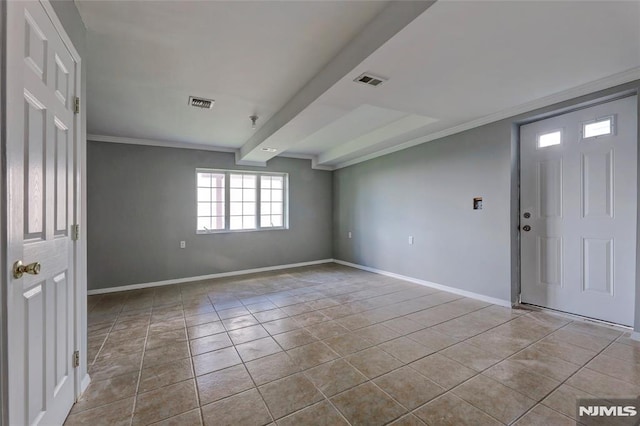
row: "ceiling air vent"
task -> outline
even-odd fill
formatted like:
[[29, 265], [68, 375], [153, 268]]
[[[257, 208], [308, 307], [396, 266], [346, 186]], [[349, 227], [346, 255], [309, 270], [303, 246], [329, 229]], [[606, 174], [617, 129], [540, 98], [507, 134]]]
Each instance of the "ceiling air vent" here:
[[189, 99], [189, 105], [193, 106], [194, 107], [205, 109], [212, 109], [213, 105], [215, 101], [213, 100], [202, 98], [190, 96]]
[[354, 81], [372, 86], [378, 86], [387, 80], [387, 79], [373, 75], [368, 73], [364, 73], [357, 77]]

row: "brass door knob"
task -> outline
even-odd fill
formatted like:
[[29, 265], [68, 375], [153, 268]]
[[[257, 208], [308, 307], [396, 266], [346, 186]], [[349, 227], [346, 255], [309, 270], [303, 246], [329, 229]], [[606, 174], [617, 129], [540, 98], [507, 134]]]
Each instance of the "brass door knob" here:
[[18, 261], [14, 263], [13, 272], [14, 278], [21, 278], [23, 275], [25, 273], [33, 275], [39, 275], [41, 268], [41, 264], [38, 262], [34, 262], [27, 265], [23, 265], [22, 261]]

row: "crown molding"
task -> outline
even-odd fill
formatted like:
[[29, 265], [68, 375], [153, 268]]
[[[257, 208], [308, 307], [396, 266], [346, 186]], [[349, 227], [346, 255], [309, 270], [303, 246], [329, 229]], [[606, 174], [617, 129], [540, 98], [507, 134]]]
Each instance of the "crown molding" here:
[[319, 160], [317, 155], [312, 157], [312, 168], [314, 169], [332, 171], [336, 169], [333, 165], [323, 165], [318, 163]]
[[334, 167], [330, 165], [322, 165], [318, 164], [318, 156], [311, 154], [306, 154], [290, 153], [284, 152], [278, 154], [278, 157], [283, 157], [288, 158], [308, 160], [311, 161], [312, 169], [327, 171], [331, 171], [334, 170]]
[[115, 143], [162, 147], [173, 148], [179, 148], [199, 150], [221, 152], [232, 153], [236, 153], [238, 150], [234, 148], [223, 147], [185, 142], [161, 140], [157, 140], [134, 138], [113, 136], [93, 134], [87, 134], [87, 140], [89, 141]]
[[[310, 160], [313, 169], [331, 171], [339, 169], [435, 140], [488, 124], [563, 102], [640, 79], [640, 66], [620, 73], [588, 83], [529, 102], [455, 126], [444, 130], [429, 134], [346, 161], [333, 164], [319, 164], [317, 155], [290, 153], [282, 152], [276, 156], [281, 157], [293, 158]], [[89, 134], [86, 140], [102, 142], [189, 149], [220, 152], [234, 153], [236, 157], [236, 164], [262, 167], [266, 166], [266, 162], [246, 162], [240, 159], [240, 149], [185, 142], [161, 140], [156, 140]]]
[[640, 66], [621, 73], [616, 74], [532, 101], [510, 108], [440, 131], [417, 138], [365, 155], [333, 165], [333, 171], [398, 151], [468, 130], [539, 109], [586, 95], [627, 83], [640, 79]]
[[266, 167], [267, 165], [266, 161], [259, 161], [243, 160], [241, 157], [241, 153], [239, 149], [235, 151], [235, 163], [236, 165], [245, 166], [262, 167]]
[[[266, 167], [266, 162], [258, 162], [239, 160], [239, 149], [192, 143], [184, 142], [133, 138], [103, 135], [93, 134], [87, 134], [87, 141], [126, 144], [172, 148], [177, 148], [198, 150], [218, 152], [231, 153], [235, 154], [236, 164], [245, 166]], [[321, 165], [317, 165], [317, 156], [308, 154], [284, 153], [280, 153], [278, 157], [302, 159], [311, 161], [313, 169], [328, 171], [334, 170], [333, 166]]]

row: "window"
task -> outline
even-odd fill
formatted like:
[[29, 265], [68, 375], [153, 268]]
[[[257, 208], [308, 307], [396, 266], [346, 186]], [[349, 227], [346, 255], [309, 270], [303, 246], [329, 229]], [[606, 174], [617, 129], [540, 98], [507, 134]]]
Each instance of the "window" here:
[[256, 229], [256, 217], [257, 213], [256, 200], [257, 176], [254, 174], [249, 174], [229, 173], [230, 181], [230, 222], [229, 230], [245, 230]]
[[196, 169], [197, 193], [197, 233], [206, 233], [232, 231], [243, 231], [267, 229], [287, 229], [287, 191], [288, 175], [280, 173], [244, 172], [235, 171]]
[[225, 182], [226, 178], [225, 173], [197, 172], [197, 230], [206, 232], [225, 229]]
[[555, 131], [538, 135], [538, 148], [544, 148], [561, 144], [562, 134], [560, 130]]
[[284, 222], [283, 204], [284, 194], [284, 176], [272, 176], [264, 175], [260, 177], [261, 197], [261, 202], [260, 223], [261, 227], [282, 227]]
[[612, 134], [613, 130], [613, 116], [608, 117], [584, 123], [583, 124], [583, 139], [590, 138]]

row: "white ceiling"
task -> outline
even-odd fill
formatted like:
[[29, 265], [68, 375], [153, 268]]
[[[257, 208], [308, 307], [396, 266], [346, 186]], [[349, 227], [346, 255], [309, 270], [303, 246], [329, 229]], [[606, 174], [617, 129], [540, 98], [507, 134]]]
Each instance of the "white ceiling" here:
[[[308, 156], [319, 167], [340, 167], [363, 158], [429, 140], [437, 136], [548, 103], [640, 77], [640, 1], [564, 2], [515, 1], [509, 2], [470, 1], [406, 2], [307, 1], [303, 2], [223, 2], [149, 1], [123, 2], [75, 0], [88, 30], [88, 132], [105, 140], [131, 138], [234, 149], [241, 164], [259, 164], [276, 155]], [[186, 106], [189, 94], [216, 99], [213, 110], [197, 110]], [[389, 79], [376, 88], [352, 81], [366, 71]], [[248, 116], [255, 113], [261, 117], [254, 131]], [[263, 147], [278, 148], [275, 154], [261, 151]]]

